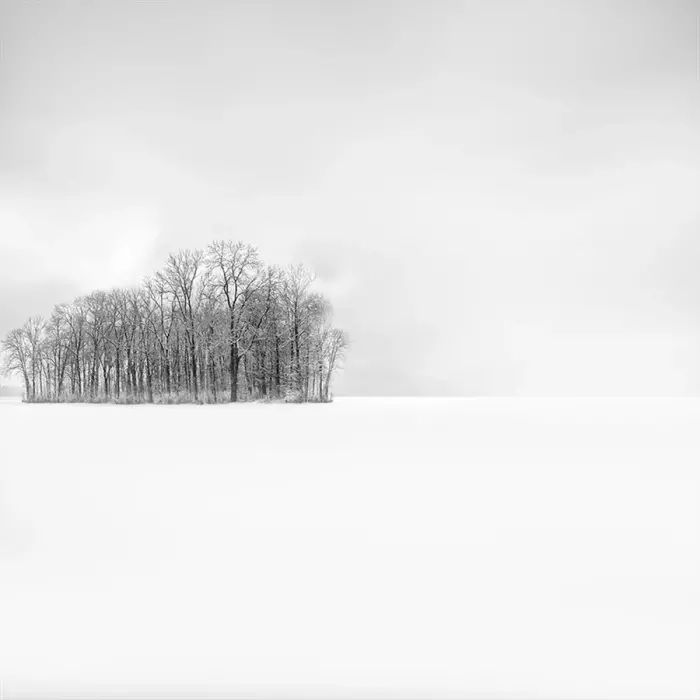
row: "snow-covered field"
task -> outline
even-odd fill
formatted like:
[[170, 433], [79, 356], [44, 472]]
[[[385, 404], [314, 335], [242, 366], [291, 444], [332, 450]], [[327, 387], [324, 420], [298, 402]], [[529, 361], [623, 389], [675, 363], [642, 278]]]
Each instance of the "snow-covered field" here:
[[700, 698], [700, 400], [338, 399], [331, 405], [147, 406], [35, 406], [0, 401], [0, 675], [5, 699], [47, 696], [92, 697], [164, 697], [687, 698]]

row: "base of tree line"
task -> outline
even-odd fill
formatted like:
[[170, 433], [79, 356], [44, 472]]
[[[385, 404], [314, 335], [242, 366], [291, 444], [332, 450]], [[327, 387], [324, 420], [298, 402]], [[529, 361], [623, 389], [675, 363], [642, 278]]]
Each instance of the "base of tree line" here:
[[[191, 394], [181, 392], [180, 394], [162, 395], [154, 396], [152, 402], [146, 396], [94, 397], [67, 395], [59, 397], [48, 397], [22, 398], [23, 403], [40, 404], [94, 404], [135, 405], [147, 404], [160, 405], [175, 405], [194, 404], [199, 405], [228, 404], [232, 403], [228, 394], [224, 396], [203, 395], [196, 398]], [[300, 403], [333, 403], [333, 395], [327, 398], [311, 397], [306, 399], [300, 394], [291, 392], [283, 397], [276, 398], [268, 397], [241, 399], [234, 403], [279, 404]]]

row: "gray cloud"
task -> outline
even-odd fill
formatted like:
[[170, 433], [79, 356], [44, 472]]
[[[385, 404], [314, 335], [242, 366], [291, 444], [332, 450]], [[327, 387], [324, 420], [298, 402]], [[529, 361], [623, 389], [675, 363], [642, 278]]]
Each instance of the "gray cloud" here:
[[317, 270], [320, 285], [334, 301], [337, 321], [355, 341], [339, 388], [348, 393], [491, 393], [697, 393], [700, 340], [697, 275], [700, 174], [700, 94], [697, 87], [696, 2], [531, 1], [525, 2], [358, 2], [347, 5], [317, 2], [199, 3], [4, 4], [0, 10], [0, 274], [4, 298], [0, 313], [0, 335], [25, 315], [51, 311], [50, 293], [131, 283], [158, 267], [172, 248], [206, 245], [213, 237], [233, 237], [254, 243], [270, 263], [306, 262]]
[[79, 289], [75, 286], [65, 282], [25, 283], [14, 282], [9, 284], [0, 279], [0, 320], [2, 324], [3, 336], [7, 330], [22, 325], [28, 316], [48, 316], [55, 305], [73, 300], [79, 294]]

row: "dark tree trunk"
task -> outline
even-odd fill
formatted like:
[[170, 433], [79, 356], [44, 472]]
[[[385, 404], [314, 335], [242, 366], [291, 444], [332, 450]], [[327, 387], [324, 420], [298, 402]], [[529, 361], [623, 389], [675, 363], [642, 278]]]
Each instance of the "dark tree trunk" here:
[[146, 376], [147, 380], [148, 402], [153, 404], [153, 396], [152, 373], [151, 364], [149, 359], [147, 356], [146, 361]]
[[196, 347], [194, 334], [192, 332], [190, 339], [191, 364], [192, 376], [192, 383], [195, 401], [198, 400], [198, 385], [197, 366]]
[[232, 345], [230, 349], [230, 402], [237, 402], [238, 375], [239, 363], [239, 358], [235, 347]]
[[279, 336], [276, 336], [275, 343], [275, 385], [277, 398], [279, 398], [281, 394], [281, 382], [280, 359], [280, 341]]

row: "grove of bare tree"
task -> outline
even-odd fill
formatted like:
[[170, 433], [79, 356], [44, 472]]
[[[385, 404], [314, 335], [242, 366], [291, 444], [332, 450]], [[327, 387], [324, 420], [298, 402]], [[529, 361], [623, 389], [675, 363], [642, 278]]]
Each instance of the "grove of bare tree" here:
[[301, 265], [284, 268], [263, 265], [256, 248], [240, 242], [216, 241], [205, 250], [183, 250], [168, 256], [164, 268], [135, 288], [93, 292], [70, 303], [57, 305], [48, 319], [32, 317], [2, 340], [3, 373], [23, 380], [26, 401], [200, 402], [210, 403], [273, 399], [298, 402], [331, 400], [332, 376], [340, 367], [349, 342], [345, 333], [333, 326], [331, 304], [313, 288], [314, 276]]

